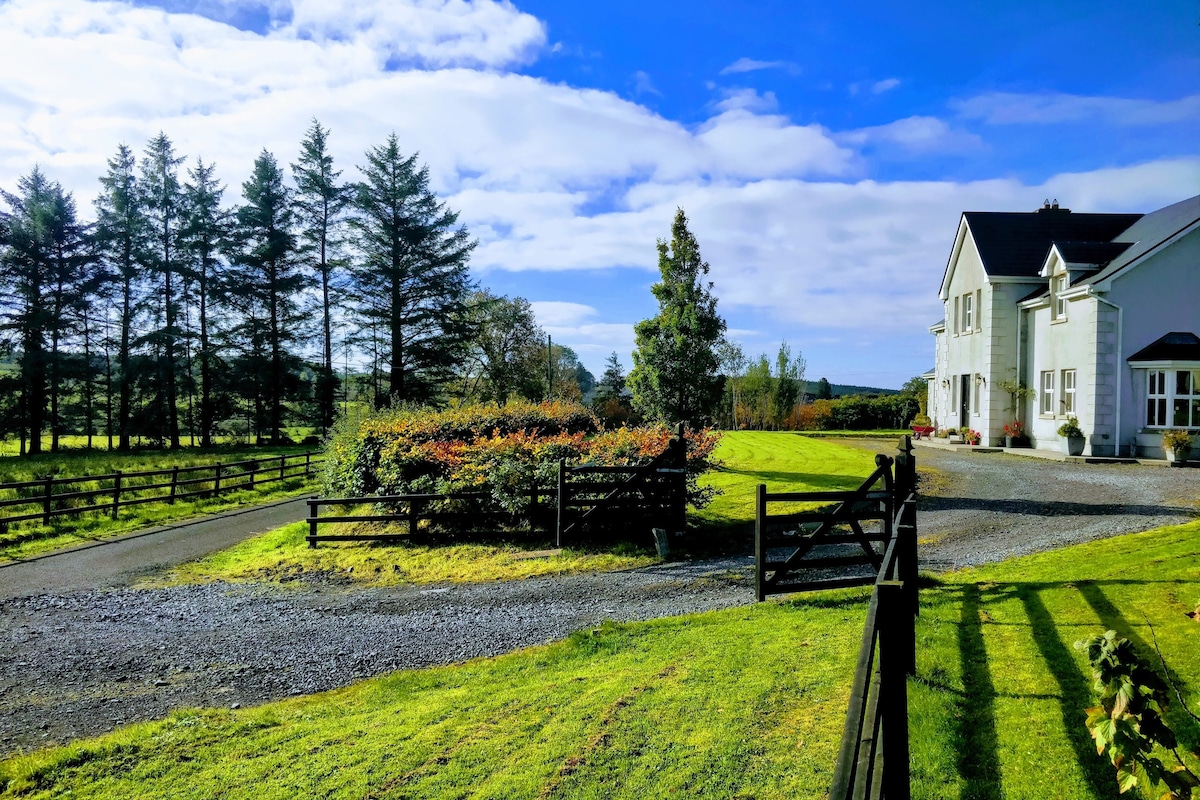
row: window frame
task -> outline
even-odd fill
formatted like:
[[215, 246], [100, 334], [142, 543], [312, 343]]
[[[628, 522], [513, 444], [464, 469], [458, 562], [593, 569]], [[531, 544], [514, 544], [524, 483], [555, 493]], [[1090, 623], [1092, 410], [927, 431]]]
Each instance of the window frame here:
[[1062, 369], [1060, 384], [1060, 403], [1063, 415], [1069, 416], [1078, 414], [1076, 383], [1077, 379], [1076, 369]]
[[1068, 289], [1068, 276], [1064, 273], [1056, 275], [1053, 279], [1054, 284], [1052, 287], [1052, 316], [1055, 321], [1065, 321], [1068, 317], [1067, 307], [1069, 302], [1062, 296]]
[[[1143, 428], [1159, 432], [1170, 429], [1200, 430], [1200, 368], [1163, 366], [1146, 368], [1146, 401], [1142, 418]], [[1181, 389], [1181, 375], [1186, 375], [1186, 391]], [[1186, 417], [1181, 423], [1179, 415], [1181, 404]]]
[[1040, 384], [1041, 392], [1041, 401], [1039, 407], [1039, 414], [1042, 416], [1049, 416], [1051, 417], [1055, 415], [1055, 376], [1056, 374], [1054, 370], [1042, 370]]
[[974, 315], [974, 293], [968, 292], [962, 296], [962, 306], [963, 312], [962, 321], [964, 334], [972, 332], [976, 329]]

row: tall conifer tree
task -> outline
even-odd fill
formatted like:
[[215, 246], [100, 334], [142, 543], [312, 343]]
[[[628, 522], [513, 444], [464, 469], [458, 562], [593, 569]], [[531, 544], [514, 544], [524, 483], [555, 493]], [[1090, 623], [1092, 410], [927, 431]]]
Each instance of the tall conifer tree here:
[[417, 155], [402, 157], [394, 132], [384, 144], [366, 151], [367, 165], [360, 167], [364, 178], [355, 191], [356, 214], [349, 221], [358, 258], [353, 276], [360, 314], [384, 330], [389, 371], [388, 394], [377, 393], [376, 404], [385, 404], [389, 398], [403, 402], [429, 402], [437, 399], [463, 359], [471, 337], [470, 321], [466, 302], [472, 286], [468, 272], [468, 258], [476, 244], [452, 212], [430, 191], [428, 167], [417, 168]]
[[674, 219], [671, 241], [659, 240], [657, 244], [661, 280], [651, 288], [661, 310], [655, 317], [639, 322], [635, 327], [636, 349], [633, 355], [634, 365], [628, 380], [635, 407], [646, 417], [670, 423], [684, 421], [693, 426], [703, 425], [711, 419], [720, 401], [723, 383], [719, 370], [718, 346], [723, 341], [726, 324], [716, 311], [717, 300], [712, 293], [712, 283], [704, 281], [710, 266], [702, 259], [697, 241], [690, 231], [684, 210], [679, 208]]
[[321, 431], [327, 431], [333, 423], [337, 385], [337, 380], [333, 365], [332, 301], [331, 294], [345, 208], [350, 199], [350, 193], [339, 181], [342, 171], [333, 169], [333, 159], [328, 149], [328, 131], [314, 118], [301, 144], [301, 156], [291, 167], [296, 186], [296, 202], [300, 236], [306, 259], [319, 275], [321, 289], [323, 362], [316, 389]]

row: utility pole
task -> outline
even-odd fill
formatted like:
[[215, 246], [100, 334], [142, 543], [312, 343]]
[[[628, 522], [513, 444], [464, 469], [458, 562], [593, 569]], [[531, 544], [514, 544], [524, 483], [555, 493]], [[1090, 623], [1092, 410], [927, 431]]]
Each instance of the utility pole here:
[[547, 340], [547, 377], [548, 381], [547, 400], [553, 399], [553, 365], [552, 342], [552, 338], [548, 333]]

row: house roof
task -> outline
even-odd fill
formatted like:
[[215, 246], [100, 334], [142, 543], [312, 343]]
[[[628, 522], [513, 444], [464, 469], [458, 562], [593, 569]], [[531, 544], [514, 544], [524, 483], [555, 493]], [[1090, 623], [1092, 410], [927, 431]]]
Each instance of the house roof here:
[[1172, 332], [1167, 334], [1128, 358], [1128, 362], [1200, 361], [1200, 337], [1191, 332]]
[[1115, 242], [1071, 241], [1053, 240], [1053, 246], [1065, 262], [1072, 264], [1104, 265], [1110, 262], [1132, 246], [1133, 242]]
[[1113, 238], [1113, 243], [1130, 243], [1129, 247], [1100, 271], [1098, 280], [1106, 280], [1187, 230], [1200, 224], [1200, 194], [1145, 215], [1134, 224]]
[[988, 276], [1000, 276], [1037, 278], [1051, 246], [1055, 241], [1072, 242], [1110, 242], [1140, 219], [1140, 214], [1112, 214], [1072, 213], [1069, 209], [1043, 208], [1033, 212], [964, 212], [964, 217]]

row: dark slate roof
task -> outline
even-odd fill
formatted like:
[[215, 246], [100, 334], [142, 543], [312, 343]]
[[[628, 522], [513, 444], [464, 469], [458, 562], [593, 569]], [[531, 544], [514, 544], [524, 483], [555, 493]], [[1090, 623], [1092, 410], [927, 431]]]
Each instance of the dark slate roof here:
[[1016, 302], [1021, 303], [1041, 297], [1045, 296], [1049, 296], [1050, 293], [1048, 285], [1042, 285], [1037, 288], [1024, 297], [1021, 298]]
[[1140, 219], [1141, 214], [1111, 214], [1073, 213], [1066, 209], [1043, 209], [1033, 212], [963, 212], [988, 275], [1037, 278], [1053, 241], [1109, 242]]
[[1053, 244], [1058, 250], [1064, 260], [1069, 263], [1100, 265], [1108, 263], [1132, 246], [1133, 242], [1064, 241], [1060, 240], [1054, 240]]
[[1162, 337], [1133, 355], [1127, 361], [1132, 362], [1185, 361], [1200, 361], [1200, 336], [1190, 332], [1171, 332]]

